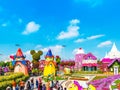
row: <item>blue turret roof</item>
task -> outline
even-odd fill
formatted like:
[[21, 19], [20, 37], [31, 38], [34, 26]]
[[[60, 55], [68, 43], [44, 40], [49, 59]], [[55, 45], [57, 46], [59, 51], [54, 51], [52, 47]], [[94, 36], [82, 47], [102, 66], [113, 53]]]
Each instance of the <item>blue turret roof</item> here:
[[49, 56], [47, 57], [52, 57], [53, 56], [51, 50], [52, 49], [49, 49], [46, 55], [46, 57]]

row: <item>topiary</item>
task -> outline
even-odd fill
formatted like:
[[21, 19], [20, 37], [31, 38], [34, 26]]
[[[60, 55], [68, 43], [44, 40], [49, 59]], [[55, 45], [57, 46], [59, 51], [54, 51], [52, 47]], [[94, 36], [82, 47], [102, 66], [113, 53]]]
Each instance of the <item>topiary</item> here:
[[32, 56], [33, 61], [32, 59], [33, 67], [34, 68], [38, 68], [39, 66], [39, 64], [40, 56], [44, 53], [41, 51], [36, 52], [35, 50], [31, 50], [30, 53]]

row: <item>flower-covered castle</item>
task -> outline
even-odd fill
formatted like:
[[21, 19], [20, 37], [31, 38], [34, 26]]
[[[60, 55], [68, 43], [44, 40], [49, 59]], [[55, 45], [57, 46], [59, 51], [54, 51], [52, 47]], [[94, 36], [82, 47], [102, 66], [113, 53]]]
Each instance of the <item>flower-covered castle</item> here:
[[120, 71], [120, 52], [117, 48], [115, 44], [116, 43], [114, 43], [110, 51], [111, 52], [106, 53], [105, 57], [104, 58], [103, 57], [101, 61], [102, 63], [101, 68], [103, 72], [114, 72], [114, 74], [118, 74]]
[[96, 71], [97, 69], [97, 57], [95, 56], [91, 53], [89, 53], [85, 54], [83, 49], [81, 48], [80, 47], [75, 56], [75, 67], [77, 70], [90, 71]]
[[23, 54], [21, 49], [19, 48], [17, 51], [16, 55], [12, 56], [9, 57], [13, 59], [12, 61], [12, 65], [14, 66], [14, 72], [21, 72], [25, 75], [28, 75], [28, 71], [27, 62], [25, 59], [25, 56]]

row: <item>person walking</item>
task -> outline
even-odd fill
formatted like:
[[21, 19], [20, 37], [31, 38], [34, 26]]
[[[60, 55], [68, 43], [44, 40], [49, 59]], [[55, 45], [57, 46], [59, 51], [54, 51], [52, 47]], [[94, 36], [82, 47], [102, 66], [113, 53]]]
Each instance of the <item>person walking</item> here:
[[46, 90], [50, 90], [50, 81], [48, 81], [46, 85]]
[[42, 90], [42, 83], [39, 83], [38, 88], [38, 90]]
[[31, 89], [33, 90], [34, 88], [34, 79], [32, 77], [31, 82]]
[[20, 90], [24, 90], [25, 84], [25, 82], [21, 80], [19, 84], [20, 86]]
[[9, 86], [5, 89], [8, 90], [12, 90], [10, 86]]
[[19, 90], [19, 86], [18, 83], [15, 90]]
[[36, 80], [36, 87], [37, 89], [39, 84], [37, 78]]
[[15, 78], [12, 82], [12, 89], [15, 90], [16, 90], [16, 85]]
[[27, 86], [27, 90], [31, 90], [30, 80], [29, 82], [28, 80], [27, 84], [26, 88]]
[[46, 88], [45, 84], [43, 84], [42, 89], [42, 90], [46, 90]]

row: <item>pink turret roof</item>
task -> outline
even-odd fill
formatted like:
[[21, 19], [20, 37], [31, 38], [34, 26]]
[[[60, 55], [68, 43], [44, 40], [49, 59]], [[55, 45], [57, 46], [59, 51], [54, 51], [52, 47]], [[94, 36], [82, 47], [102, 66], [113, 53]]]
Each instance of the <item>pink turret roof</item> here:
[[85, 60], [90, 59], [97, 60], [97, 58], [91, 53], [89, 53], [85, 55], [84, 58]]
[[111, 59], [109, 58], [103, 58], [102, 61], [102, 63], [110, 63], [111, 61]]

